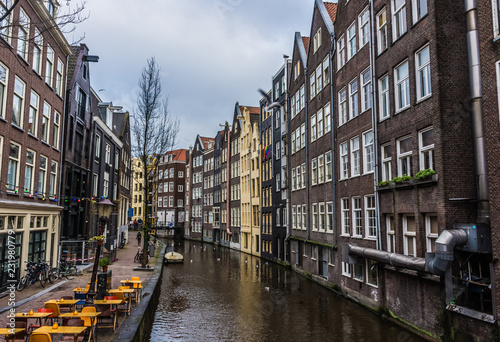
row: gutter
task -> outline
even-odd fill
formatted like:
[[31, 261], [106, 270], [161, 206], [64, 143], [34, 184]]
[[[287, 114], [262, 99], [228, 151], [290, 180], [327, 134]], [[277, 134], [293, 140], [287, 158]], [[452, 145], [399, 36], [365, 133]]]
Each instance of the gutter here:
[[[310, 209], [309, 186], [309, 176], [310, 172], [309, 159], [309, 140], [308, 117], [308, 104], [309, 102], [308, 95], [307, 79], [308, 75], [306, 66], [304, 66], [304, 77], [305, 81], [304, 85], [305, 115], [305, 133], [306, 165], [306, 213], [307, 211], [306, 219], [306, 223], [307, 237], [304, 242], [304, 246], [310, 236]], [[301, 223], [304, 224], [304, 222]]]
[[337, 206], [336, 195], [337, 191], [336, 176], [336, 157], [335, 130], [334, 109], [333, 111], [334, 95], [333, 85], [334, 81], [333, 74], [334, 63], [333, 63], [336, 47], [335, 32], [330, 35], [331, 40], [330, 59], [330, 99], [331, 115], [332, 149], [332, 168], [333, 202], [333, 217], [334, 239], [332, 249], [336, 249], [338, 242], [337, 219]]

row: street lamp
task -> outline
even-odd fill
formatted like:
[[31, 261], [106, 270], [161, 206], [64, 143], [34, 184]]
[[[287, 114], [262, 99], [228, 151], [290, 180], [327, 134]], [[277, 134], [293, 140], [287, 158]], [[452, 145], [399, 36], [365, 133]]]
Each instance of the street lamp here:
[[96, 279], [99, 259], [101, 250], [104, 240], [102, 236], [105, 227], [109, 220], [110, 215], [114, 205], [109, 199], [105, 199], [97, 203], [98, 208], [99, 222], [99, 234], [95, 240], [97, 241], [97, 246], [95, 256], [93, 269], [91, 278], [90, 282], [90, 286], [89, 290], [87, 294], [87, 298], [93, 300], [96, 293]]

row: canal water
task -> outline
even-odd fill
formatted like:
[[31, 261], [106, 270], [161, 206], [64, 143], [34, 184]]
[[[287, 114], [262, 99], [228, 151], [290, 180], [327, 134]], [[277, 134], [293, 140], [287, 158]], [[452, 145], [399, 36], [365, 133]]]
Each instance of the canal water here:
[[394, 341], [399, 342], [422, 341], [422, 339], [383, 319], [369, 311], [302, 276], [281, 266], [226, 248], [190, 241], [177, 241], [167, 240], [167, 251], [175, 251], [184, 255], [184, 264], [164, 266], [161, 293], [149, 341], [337, 341]]

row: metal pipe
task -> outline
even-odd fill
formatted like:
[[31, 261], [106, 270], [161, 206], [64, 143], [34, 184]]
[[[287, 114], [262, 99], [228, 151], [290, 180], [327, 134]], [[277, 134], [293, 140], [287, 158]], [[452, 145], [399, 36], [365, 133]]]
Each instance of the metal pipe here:
[[490, 217], [489, 194], [488, 188], [487, 169], [484, 130], [482, 88], [479, 41], [476, 0], [465, 0], [465, 6], [467, 26], [467, 47], [468, 54], [471, 104], [472, 124], [474, 144], [475, 165], [477, 181], [478, 215], [478, 222], [485, 223], [490, 223]]
[[464, 230], [460, 229], [456, 229], [452, 230], [444, 230], [437, 239], [435, 243], [435, 257], [429, 262], [427, 264], [428, 271], [433, 274], [441, 275], [451, 268], [454, 257], [454, 250], [455, 246], [463, 245], [467, 242], [468, 238], [467, 234]]
[[330, 126], [332, 127], [331, 131], [332, 137], [332, 175], [333, 197], [333, 218], [334, 240], [332, 247], [332, 249], [337, 247], [338, 241], [337, 220], [336, 189], [337, 191], [336, 171], [336, 157], [335, 128], [335, 117], [333, 108], [334, 98], [334, 82], [333, 71], [334, 65], [333, 61], [336, 48], [335, 31], [330, 36], [331, 41], [330, 58], [329, 62], [330, 64], [330, 100], [331, 122]]

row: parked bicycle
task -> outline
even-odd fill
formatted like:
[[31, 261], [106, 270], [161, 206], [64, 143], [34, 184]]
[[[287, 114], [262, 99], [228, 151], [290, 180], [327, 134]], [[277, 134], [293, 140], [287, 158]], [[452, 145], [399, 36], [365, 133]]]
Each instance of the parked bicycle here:
[[[139, 246], [138, 251], [134, 258], [134, 262], [141, 262], [143, 257], [143, 251]], [[147, 255], [147, 261], [148, 263], [150, 258], [149, 254], [149, 250], [148, 248]]]
[[25, 274], [19, 281], [16, 287], [17, 291], [21, 291], [25, 288], [32, 285], [38, 281], [39, 281], [41, 286], [44, 287], [48, 279], [52, 283], [54, 279], [52, 275], [49, 271], [50, 268], [48, 263], [39, 259], [39, 262], [30, 261], [26, 261], [26, 267]]
[[58, 267], [54, 268], [51, 270], [55, 276], [55, 280], [64, 277], [69, 280], [73, 279], [74, 276], [82, 274], [81, 270], [77, 268], [75, 264], [69, 262], [65, 259], [61, 259], [58, 264]]

